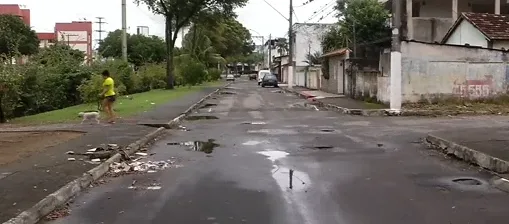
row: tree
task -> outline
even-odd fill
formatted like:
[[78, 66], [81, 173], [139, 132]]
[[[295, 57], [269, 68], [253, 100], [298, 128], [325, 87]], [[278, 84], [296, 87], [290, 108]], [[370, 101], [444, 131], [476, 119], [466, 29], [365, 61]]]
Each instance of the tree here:
[[333, 28], [326, 34], [322, 43], [322, 47], [325, 53], [336, 48], [345, 47], [349, 46], [354, 41], [354, 25], [355, 27], [355, 41], [358, 43], [364, 43], [381, 39], [390, 35], [390, 30], [387, 25], [387, 21], [389, 17], [389, 13], [378, 0], [338, 0], [336, 6], [337, 14], [339, 21], [337, 26]]
[[0, 55], [5, 55], [3, 59], [10, 59], [18, 54], [25, 55], [31, 55], [37, 53], [39, 48], [39, 41], [37, 36], [35, 32], [31, 30], [29, 26], [23, 23], [23, 22], [19, 17], [11, 15], [0, 15]]
[[189, 60], [189, 58], [192, 58], [203, 64], [208, 68], [212, 66], [213, 67], [219, 63], [222, 64], [226, 63], [225, 59], [221, 55], [216, 53], [216, 49], [212, 46], [212, 42], [207, 34], [206, 30], [202, 27], [195, 24], [192, 28], [187, 34], [184, 39], [182, 48], [181, 53], [178, 57], [178, 60]]
[[285, 38], [278, 38], [276, 41], [275, 47], [280, 55], [283, 55], [287, 53], [289, 49], [289, 47], [288, 40]]
[[316, 65], [321, 64], [321, 52], [317, 52], [319, 51], [312, 53], [308, 53], [306, 56], [306, 60], [302, 62], [304, 62], [308, 64], [308, 66], [312, 66]]
[[167, 73], [167, 89], [174, 89], [174, 65], [173, 60], [175, 43], [177, 39], [179, 31], [185, 26], [190, 24], [191, 22], [196, 21], [201, 18], [203, 12], [212, 12], [219, 14], [233, 16], [234, 14], [233, 9], [244, 6], [247, 2], [247, 0], [185, 0], [187, 1], [179, 0], [135, 0], [136, 3], [144, 3], [148, 6], [150, 10], [157, 14], [163, 15], [165, 18], [165, 36], [167, 55], [166, 61]]
[[[156, 36], [152, 36], [148, 37], [143, 35], [132, 35], [128, 34], [127, 40], [128, 46], [128, 61], [133, 64], [137, 66], [141, 66], [148, 63], [160, 63], [165, 60], [166, 50], [164, 40]], [[122, 30], [116, 30], [109, 33], [107, 37], [99, 43], [98, 50], [101, 56], [105, 57], [109, 57], [120, 58], [122, 54], [121, 45], [121, 40]]]

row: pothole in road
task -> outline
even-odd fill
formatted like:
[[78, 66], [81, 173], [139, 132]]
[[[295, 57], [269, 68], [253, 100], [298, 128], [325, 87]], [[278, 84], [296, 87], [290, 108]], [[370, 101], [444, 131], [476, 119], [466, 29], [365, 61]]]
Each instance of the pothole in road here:
[[199, 108], [202, 109], [209, 108], [210, 107], [217, 106], [217, 104], [213, 103], [207, 103], [203, 105]]
[[284, 91], [282, 90], [274, 90], [270, 92], [274, 93], [284, 93]]
[[482, 185], [482, 182], [478, 180], [471, 178], [459, 178], [451, 180], [455, 183], [457, 183], [463, 185], [468, 185], [473, 186], [478, 185]]
[[235, 95], [238, 93], [227, 91], [223, 91], [218, 94], [222, 95]]
[[325, 150], [335, 148], [332, 146], [313, 146], [312, 148], [316, 150]]
[[167, 143], [167, 145], [185, 146], [189, 148], [189, 150], [195, 151], [199, 151], [203, 152], [207, 154], [211, 154], [216, 147], [220, 146], [219, 144], [215, 143], [215, 139], [209, 139], [206, 141], [195, 141], [177, 142]]
[[323, 132], [327, 132], [328, 133], [333, 132], [336, 130], [330, 129], [322, 129], [319, 131]]
[[195, 120], [208, 120], [219, 119], [218, 117], [209, 115], [192, 115], [194, 116], [189, 116], [184, 119], [192, 121]]

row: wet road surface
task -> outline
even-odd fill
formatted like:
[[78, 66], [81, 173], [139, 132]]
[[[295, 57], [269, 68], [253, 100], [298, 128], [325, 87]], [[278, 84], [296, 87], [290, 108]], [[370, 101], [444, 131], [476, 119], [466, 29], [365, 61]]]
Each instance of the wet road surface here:
[[[448, 158], [427, 149], [419, 141], [427, 132], [439, 130], [460, 131], [465, 128], [502, 126], [507, 124], [507, 117], [414, 118], [410, 117], [366, 117], [342, 115], [335, 112], [318, 110], [305, 105], [306, 101], [276, 89], [258, 87], [254, 81], [240, 80], [215, 98], [207, 101], [208, 105], [192, 115], [191, 119], [183, 124], [189, 131], [173, 130], [168, 136], [155, 143], [149, 152], [154, 154], [145, 160], [158, 161], [177, 161], [171, 167], [156, 172], [108, 178], [106, 183], [92, 188], [75, 199], [71, 205], [71, 215], [48, 223], [96, 224], [161, 223], [192, 224], [196, 223], [313, 224], [451, 224], [504, 224], [509, 223], [509, 195], [490, 186], [488, 181], [491, 175], [476, 168]], [[475, 180], [452, 181], [467, 178]]]

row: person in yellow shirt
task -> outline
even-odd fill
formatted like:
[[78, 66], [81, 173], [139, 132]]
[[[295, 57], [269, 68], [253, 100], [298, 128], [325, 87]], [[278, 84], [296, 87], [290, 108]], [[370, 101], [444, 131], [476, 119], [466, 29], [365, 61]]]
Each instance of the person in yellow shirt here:
[[103, 70], [102, 75], [104, 79], [103, 84], [102, 83], [103, 90], [100, 95], [100, 96], [103, 100], [102, 101], [102, 105], [103, 109], [106, 111], [108, 118], [108, 123], [112, 123], [111, 124], [115, 123], [115, 116], [112, 108], [114, 103], [116, 99], [116, 94], [114, 90], [114, 80], [112, 79], [108, 70]]

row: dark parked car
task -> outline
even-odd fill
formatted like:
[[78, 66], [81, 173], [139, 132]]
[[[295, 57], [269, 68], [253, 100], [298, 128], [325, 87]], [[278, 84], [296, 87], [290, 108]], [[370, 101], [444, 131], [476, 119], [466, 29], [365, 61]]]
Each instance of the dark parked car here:
[[249, 74], [249, 80], [256, 80], [257, 74], [255, 73], [253, 74]]
[[278, 82], [277, 77], [273, 74], [266, 74], [262, 79], [261, 87], [269, 86], [278, 87]]

